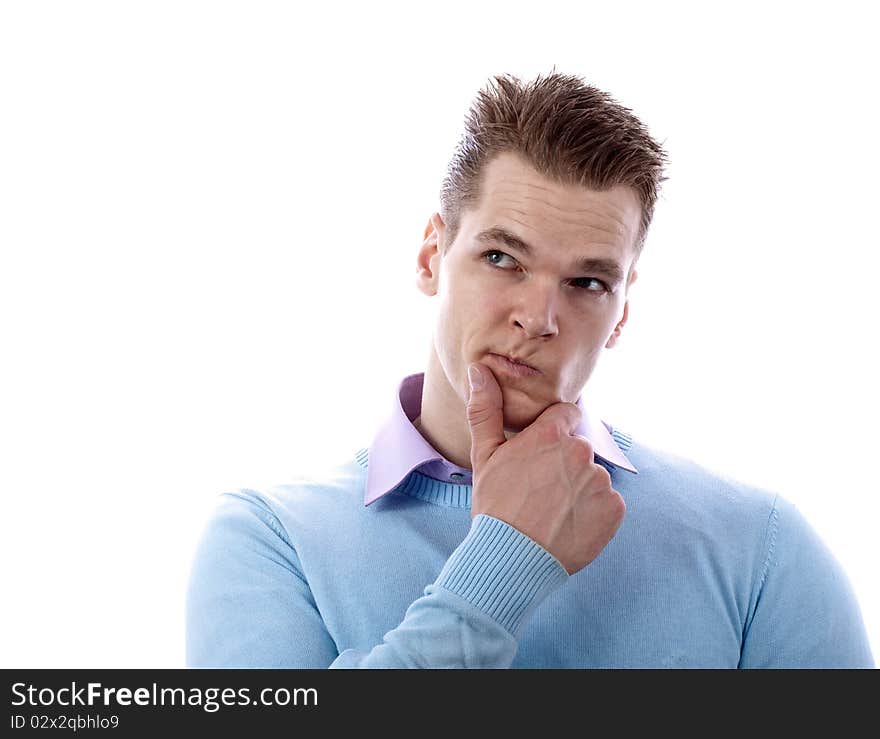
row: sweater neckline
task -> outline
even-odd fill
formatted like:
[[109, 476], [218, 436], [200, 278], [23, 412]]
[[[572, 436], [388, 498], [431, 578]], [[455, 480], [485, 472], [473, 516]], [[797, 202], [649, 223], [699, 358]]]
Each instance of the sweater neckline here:
[[[428, 476], [414, 469], [395, 487], [391, 491], [438, 505], [456, 508], [471, 509], [472, 484], [446, 482]], [[632, 438], [629, 434], [613, 427], [609, 427], [612, 437], [623, 452], [628, 452], [632, 446]], [[364, 468], [368, 468], [369, 448], [364, 446], [356, 454], [358, 464]], [[596, 456], [595, 461], [604, 467], [613, 476], [615, 466]]]
[[428, 502], [449, 507], [470, 509], [472, 485], [461, 483], [450, 483], [434, 479], [417, 471], [412, 471], [395, 490], [396, 492]]

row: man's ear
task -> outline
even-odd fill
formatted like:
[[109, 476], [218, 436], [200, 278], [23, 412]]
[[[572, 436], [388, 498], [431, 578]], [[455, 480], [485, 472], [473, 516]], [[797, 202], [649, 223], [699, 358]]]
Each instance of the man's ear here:
[[[624, 304], [623, 314], [605, 345], [606, 348], [611, 348], [616, 345], [623, 327], [626, 323], [628, 319], [628, 298]], [[631, 272], [626, 285], [626, 292], [628, 293], [629, 288], [636, 280], [638, 276], [637, 272], [634, 268]]]
[[434, 213], [430, 218], [424, 232], [424, 240], [417, 257], [417, 270], [416, 285], [425, 295], [432, 296], [436, 294], [439, 288], [440, 265], [442, 260], [441, 249], [445, 234], [445, 224], [438, 213]]

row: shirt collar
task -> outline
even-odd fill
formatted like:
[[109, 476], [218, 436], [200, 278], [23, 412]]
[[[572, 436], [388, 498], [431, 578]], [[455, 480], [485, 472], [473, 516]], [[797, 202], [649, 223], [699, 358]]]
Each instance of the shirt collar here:
[[[447, 472], [464, 484], [471, 483], [471, 471], [457, 466], [442, 457], [420, 433], [411, 422], [420, 415], [424, 373], [417, 373], [404, 378], [399, 385], [391, 414], [376, 434], [370, 447], [364, 505], [369, 505], [398, 486], [410, 473], [419, 468]], [[588, 439], [596, 456], [617, 467], [637, 474], [637, 471], [621, 450], [610, 433], [611, 427], [590, 415], [579, 396], [576, 405], [582, 410], [582, 419], [575, 433]]]

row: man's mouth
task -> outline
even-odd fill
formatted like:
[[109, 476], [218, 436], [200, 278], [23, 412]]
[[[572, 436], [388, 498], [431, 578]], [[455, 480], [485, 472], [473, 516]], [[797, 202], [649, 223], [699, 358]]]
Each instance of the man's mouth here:
[[540, 370], [526, 363], [508, 356], [494, 353], [487, 355], [497, 360], [493, 363], [507, 374], [511, 374], [518, 377], [533, 377], [541, 374]]

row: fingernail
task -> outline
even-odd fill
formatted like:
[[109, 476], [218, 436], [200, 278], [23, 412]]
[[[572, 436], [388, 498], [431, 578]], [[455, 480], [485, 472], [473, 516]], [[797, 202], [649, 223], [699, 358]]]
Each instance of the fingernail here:
[[468, 366], [468, 376], [471, 390], [477, 390], [482, 387], [484, 381], [481, 373], [474, 364], [473, 365]]

